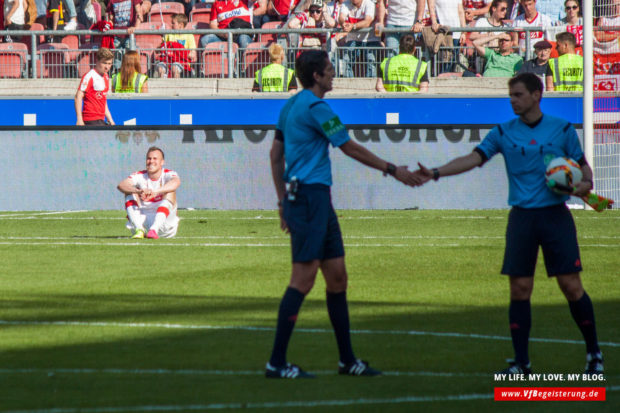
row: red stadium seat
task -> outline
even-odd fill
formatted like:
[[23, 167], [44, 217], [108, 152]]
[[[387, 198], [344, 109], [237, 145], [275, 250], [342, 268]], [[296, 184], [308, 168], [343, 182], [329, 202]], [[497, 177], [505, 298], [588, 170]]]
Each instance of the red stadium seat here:
[[244, 52], [243, 65], [243, 69], [245, 73], [245, 77], [254, 78], [255, 72], [266, 66], [270, 63], [270, 58], [266, 43], [253, 42], [249, 44]]
[[193, 8], [190, 13], [190, 21], [195, 22], [200, 22], [209, 23], [210, 19], [212, 4], [210, 3], [197, 3]]
[[85, 43], [80, 46], [80, 51], [76, 60], [76, 66], [78, 75], [80, 78], [84, 75], [95, 66], [95, 56], [98, 49], [99, 45], [95, 43]]
[[21, 78], [25, 73], [27, 58], [27, 52], [28, 50], [26, 44], [20, 43], [0, 43], [0, 77], [5, 78]]
[[[153, 50], [159, 47], [162, 43], [162, 35], [158, 34], [136, 34], [135, 37], [137, 47], [143, 50]], [[139, 24], [138, 29], [141, 30], [158, 30], [161, 26], [161, 22], [144, 22]]]
[[[263, 33], [259, 34], [259, 42], [266, 43], [275, 42], [278, 36], [277, 34], [269, 33]], [[277, 29], [281, 28], [282, 23], [278, 21], [271, 21], [273, 22], [268, 22], [264, 23], [261, 27], [261, 29]]]
[[185, 14], [185, 9], [183, 4], [178, 2], [164, 2], [162, 3], [153, 3], [151, 10], [149, 13], [149, 22], [165, 23], [167, 29], [171, 28], [171, 19], [174, 14]]
[[[228, 42], [215, 42], [207, 45], [202, 55], [202, 74], [208, 78], [220, 78], [227, 77], [229, 73], [228, 68], [229, 57], [228, 54]], [[238, 48], [237, 44], [233, 42], [233, 68], [236, 62], [236, 56]]]
[[60, 43], [47, 43], [41, 45], [38, 50], [40, 57], [38, 63], [38, 73], [41, 78], [65, 78], [65, 71], [69, 62], [69, 48], [66, 44]]
[[61, 41], [62, 43], [67, 45], [69, 49], [68, 56], [68, 58], [70, 62], [75, 61], [78, 55], [79, 51], [79, 40], [77, 35], [68, 35], [63, 37]]

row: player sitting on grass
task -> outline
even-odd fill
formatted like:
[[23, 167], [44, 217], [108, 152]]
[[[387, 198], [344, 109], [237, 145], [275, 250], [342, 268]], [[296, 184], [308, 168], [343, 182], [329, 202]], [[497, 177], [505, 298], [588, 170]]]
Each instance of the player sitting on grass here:
[[127, 228], [133, 231], [132, 238], [137, 239], [144, 238], [146, 233], [147, 238], [156, 239], [160, 237], [168, 238], [174, 237], [177, 231], [179, 219], [177, 215], [176, 192], [181, 183], [178, 174], [174, 171], [163, 168], [164, 162], [164, 153], [160, 148], [150, 147], [146, 155], [146, 169], [132, 174], [118, 184], [117, 188], [125, 195], [125, 205], [128, 219]]

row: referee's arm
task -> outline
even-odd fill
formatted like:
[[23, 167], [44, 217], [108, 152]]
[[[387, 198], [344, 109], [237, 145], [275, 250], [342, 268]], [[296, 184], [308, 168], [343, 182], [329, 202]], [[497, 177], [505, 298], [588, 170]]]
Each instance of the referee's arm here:
[[282, 201], [285, 195], [286, 190], [285, 186], [284, 177], [285, 166], [284, 149], [283, 141], [281, 137], [282, 133], [280, 130], [276, 130], [276, 137], [273, 141], [270, 153], [270, 157], [272, 176], [279, 204]]

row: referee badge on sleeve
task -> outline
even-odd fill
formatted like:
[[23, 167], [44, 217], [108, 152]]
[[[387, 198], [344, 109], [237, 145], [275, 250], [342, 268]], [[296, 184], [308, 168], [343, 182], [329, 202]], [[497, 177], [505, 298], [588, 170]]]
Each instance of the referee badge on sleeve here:
[[326, 122], [324, 122], [321, 126], [323, 130], [327, 136], [330, 136], [345, 129], [344, 125], [343, 125], [337, 115], [331, 119]]

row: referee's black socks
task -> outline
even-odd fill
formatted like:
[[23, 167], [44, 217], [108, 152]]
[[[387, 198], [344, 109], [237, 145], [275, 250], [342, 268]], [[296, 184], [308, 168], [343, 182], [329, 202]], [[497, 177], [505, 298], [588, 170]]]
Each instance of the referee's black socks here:
[[305, 297], [299, 290], [288, 287], [281, 301], [279, 309], [277, 326], [274, 345], [271, 357], [269, 363], [275, 367], [283, 367], [286, 363], [286, 353], [289, 341], [293, 331], [297, 318], [298, 313]]
[[573, 318], [581, 331], [585, 341], [587, 353], [592, 354], [598, 353], [600, 351], [597, 338], [593, 306], [588, 294], [584, 291], [584, 293], [580, 299], [576, 301], [569, 301], [569, 307]]
[[345, 364], [348, 364], [356, 360], [353, 351], [350, 336], [350, 328], [348, 308], [346, 296], [346, 291], [338, 293], [333, 293], [327, 292], [326, 297], [327, 308], [330, 320], [334, 330], [339, 351], [340, 361]]
[[509, 320], [513, 346], [515, 353], [515, 362], [520, 365], [526, 366], [529, 362], [528, 347], [529, 335], [531, 327], [531, 311], [530, 300], [511, 300], [509, 308]]

